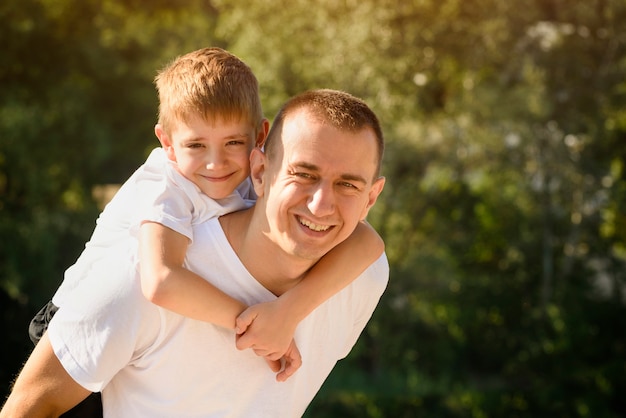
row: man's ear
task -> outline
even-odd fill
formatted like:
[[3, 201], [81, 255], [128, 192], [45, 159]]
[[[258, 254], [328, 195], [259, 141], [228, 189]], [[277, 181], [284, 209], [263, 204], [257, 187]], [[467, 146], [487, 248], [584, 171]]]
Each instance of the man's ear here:
[[266, 157], [263, 151], [259, 148], [255, 148], [251, 151], [250, 158], [250, 177], [256, 194], [260, 198], [264, 193], [265, 178], [266, 164]]
[[176, 157], [174, 149], [173, 144], [169, 136], [163, 128], [161, 124], [156, 124], [154, 130], [157, 137], [169, 160], [176, 162]]
[[267, 138], [267, 136], [269, 132], [270, 125], [268, 120], [264, 118], [260, 125], [257, 133], [257, 137], [255, 142], [255, 146], [261, 148], [262, 148]]
[[376, 202], [378, 197], [381, 193], [384, 187], [386, 179], [382, 176], [375, 180], [369, 192], [368, 198], [368, 202], [362, 213], [361, 220], [365, 219], [370, 209]]

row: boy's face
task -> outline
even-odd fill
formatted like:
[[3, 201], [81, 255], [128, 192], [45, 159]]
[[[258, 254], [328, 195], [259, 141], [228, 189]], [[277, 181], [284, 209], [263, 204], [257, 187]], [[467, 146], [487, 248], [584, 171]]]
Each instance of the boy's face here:
[[170, 135], [166, 134], [160, 125], [155, 126], [155, 132], [167, 154], [169, 159], [176, 162], [179, 172], [198, 186], [203, 193], [214, 199], [222, 199], [231, 194], [237, 186], [249, 176], [249, 155], [255, 144], [255, 130], [245, 121], [230, 121], [226, 122], [218, 118], [213, 122], [197, 116], [186, 122], [178, 121], [172, 130]]

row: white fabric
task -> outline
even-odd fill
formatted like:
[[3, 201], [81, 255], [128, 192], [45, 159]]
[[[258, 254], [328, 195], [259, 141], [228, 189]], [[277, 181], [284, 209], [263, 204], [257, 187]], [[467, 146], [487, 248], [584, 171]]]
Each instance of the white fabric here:
[[[92, 391], [102, 391], [105, 417], [286, 417], [291, 418], [301, 416], [337, 361], [347, 355], [369, 319], [387, 284], [389, 270], [386, 257], [382, 256], [350, 285], [321, 305], [298, 325], [295, 338], [303, 358], [303, 366], [286, 382], [278, 383], [263, 359], [255, 355], [251, 350], [239, 351], [235, 348], [234, 332], [210, 324], [182, 317], [150, 303], [143, 298], [138, 281], [126, 278], [135, 271], [127, 271], [125, 265], [108, 266], [95, 264], [94, 269], [110, 268], [111, 280], [95, 281], [89, 276], [75, 288], [74, 297], [66, 301], [51, 322], [48, 331], [53, 348], [66, 370], [79, 384]], [[249, 274], [232, 249], [217, 219], [193, 226], [194, 241], [187, 251], [187, 266], [227, 293], [249, 304], [272, 300], [276, 297], [262, 286]]]
[[144, 220], [160, 223], [186, 236], [193, 241], [192, 226], [203, 222], [210, 218], [247, 207], [254, 203], [255, 197], [249, 178], [244, 182], [229, 197], [216, 201], [203, 194], [195, 184], [184, 177], [175, 169], [175, 163], [168, 160], [163, 148], [155, 148], [146, 161], [122, 186], [97, 219], [95, 230], [76, 263], [66, 270], [63, 281], [52, 300], [55, 305], [62, 306], [82, 279], [91, 274], [98, 274], [104, 280], [108, 280], [111, 274], [108, 270], [94, 270], [93, 265], [99, 261], [108, 257], [106, 253], [124, 250], [128, 253], [123, 261], [133, 263], [136, 258], [137, 238], [139, 227]]

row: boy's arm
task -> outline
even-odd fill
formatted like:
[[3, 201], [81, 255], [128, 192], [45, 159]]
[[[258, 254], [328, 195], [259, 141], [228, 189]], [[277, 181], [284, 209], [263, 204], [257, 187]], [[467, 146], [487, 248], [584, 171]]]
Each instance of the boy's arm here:
[[194, 319], [205, 321], [231, 329], [235, 328], [235, 319], [247, 306], [241, 302], [229, 296], [198, 275], [186, 269], [183, 265], [189, 241], [187, 237], [158, 223], [152, 222], [146, 222], [141, 225], [140, 232], [140, 272], [142, 291], [145, 297], [153, 303], [184, 316]]
[[91, 392], [76, 383], [65, 370], [54, 353], [46, 332], [34, 349], [14, 384], [12, 391], [0, 413], [0, 417], [5, 418], [30, 417], [45, 417], [58, 416], [76, 405], [88, 396]]
[[[142, 292], [148, 300], [162, 307], [187, 317], [204, 321], [232, 329], [235, 327], [235, 319], [247, 306], [224, 293], [198, 275], [184, 268], [183, 264], [188, 244], [188, 238], [158, 223], [145, 221], [140, 230], [140, 263]], [[290, 340], [287, 348], [280, 356], [273, 358], [266, 358], [269, 367], [277, 373], [277, 381], [284, 381], [294, 373], [302, 365], [301, 356], [295, 344]], [[284, 363], [284, 369], [280, 361], [281, 356]]]
[[349, 238], [326, 254], [307, 274], [299, 284], [283, 294], [275, 301], [252, 306], [237, 318], [236, 331], [240, 334], [237, 339], [237, 348], [244, 349], [254, 346], [256, 353], [271, 358], [279, 358], [287, 347], [299, 322], [325, 301], [348, 285], [380, 257], [384, 250], [384, 242], [373, 228], [365, 222], [361, 222]]

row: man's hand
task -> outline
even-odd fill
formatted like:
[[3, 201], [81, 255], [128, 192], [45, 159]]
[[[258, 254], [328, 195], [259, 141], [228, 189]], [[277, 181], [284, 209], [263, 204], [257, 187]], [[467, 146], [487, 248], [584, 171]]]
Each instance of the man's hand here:
[[297, 323], [292, 323], [288, 314], [282, 308], [280, 304], [280, 298], [275, 301], [254, 305], [246, 309], [236, 320], [236, 345], [239, 350], [243, 350], [251, 347], [257, 355], [265, 357], [270, 360], [279, 360], [286, 354], [292, 342]]

